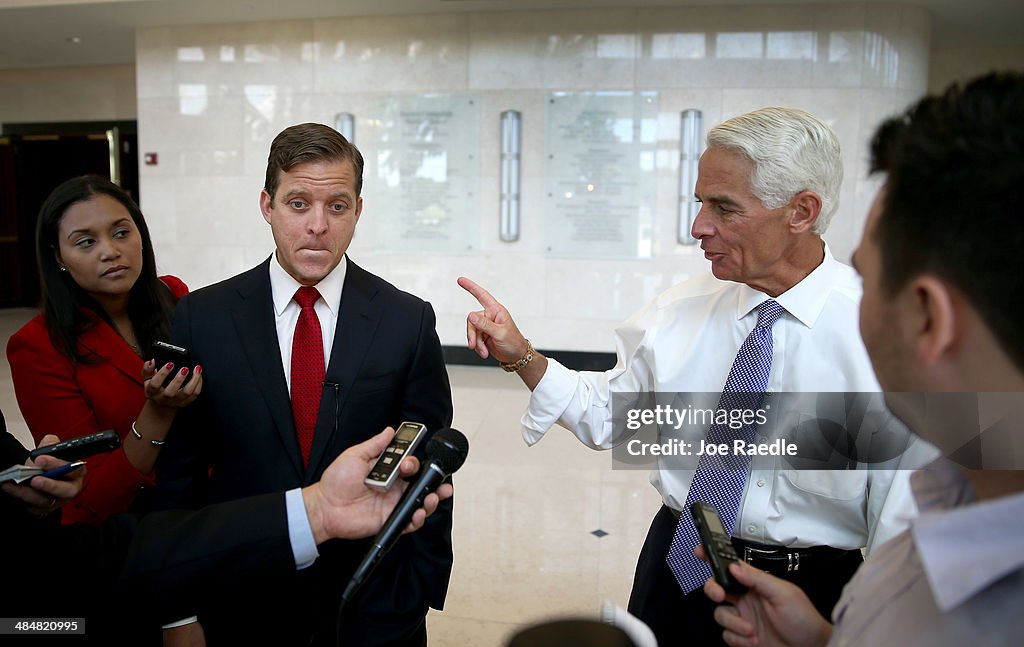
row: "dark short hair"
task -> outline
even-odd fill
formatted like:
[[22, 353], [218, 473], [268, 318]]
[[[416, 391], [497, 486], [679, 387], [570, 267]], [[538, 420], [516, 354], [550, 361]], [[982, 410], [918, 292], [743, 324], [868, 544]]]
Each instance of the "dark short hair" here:
[[326, 125], [314, 123], [306, 123], [289, 127], [278, 134], [272, 142], [268, 159], [264, 188], [273, 201], [281, 172], [286, 172], [298, 164], [322, 161], [330, 162], [349, 161], [353, 163], [356, 179], [356, 197], [361, 193], [364, 160], [358, 149], [336, 130]]
[[86, 175], [69, 179], [55, 188], [41, 205], [36, 228], [36, 251], [40, 277], [42, 309], [51, 341], [59, 351], [73, 361], [91, 361], [91, 357], [76, 346], [79, 335], [90, 327], [94, 321], [82, 315], [82, 308], [95, 312], [101, 319], [111, 323], [98, 303], [81, 288], [67, 272], [61, 272], [54, 251], [59, 249], [59, 228], [62, 218], [73, 205], [88, 201], [100, 195], [109, 196], [124, 206], [141, 236], [143, 264], [140, 275], [130, 290], [128, 312], [140, 347], [147, 352], [152, 342], [169, 338], [176, 298], [158, 278], [150, 234], [141, 210], [126, 192], [106, 178], [94, 175]]
[[1021, 257], [1024, 251], [1024, 73], [987, 74], [962, 86], [956, 83], [939, 96], [926, 97], [903, 114], [882, 123], [871, 142], [871, 171], [886, 173], [885, 192], [881, 216], [873, 233], [882, 253], [883, 288], [892, 294], [914, 277], [924, 273], [935, 274], [955, 286], [968, 299], [1018, 368], [1024, 369], [1024, 280]]

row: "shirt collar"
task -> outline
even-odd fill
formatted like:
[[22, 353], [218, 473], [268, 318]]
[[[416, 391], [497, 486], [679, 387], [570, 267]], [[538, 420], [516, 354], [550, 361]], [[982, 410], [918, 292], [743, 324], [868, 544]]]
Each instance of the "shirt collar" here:
[[[827, 243], [824, 243], [824, 257], [822, 262], [807, 276], [791, 288], [774, 299], [783, 309], [809, 328], [813, 326], [825, 307], [834, 281], [833, 276], [840, 265], [832, 255]], [[743, 284], [739, 284], [737, 320], [743, 318], [769, 298], [766, 294]]]
[[1019, 550], [1024, 538], [1024, 492], [976, 503], [972, 485], [960, 468], [944, 459], [940, 459], [912, 475], [911, 486], [921, 514], [912, 524], [913, 538], [933, 596], [940, 610], [947, 612], [963, 603], [1001, 578], [1024, 567], [1024, 551]]
[[[276, 316], [280, 317], [291, 301], [301, 285], [280, 265], [275, 251], [271, 257], [269, 273], [275, 312]], [[347, 271], [347, 253], [334, 269], [315, 286], [325, 304], [334, 316], [337, 317], [343, 285]]]

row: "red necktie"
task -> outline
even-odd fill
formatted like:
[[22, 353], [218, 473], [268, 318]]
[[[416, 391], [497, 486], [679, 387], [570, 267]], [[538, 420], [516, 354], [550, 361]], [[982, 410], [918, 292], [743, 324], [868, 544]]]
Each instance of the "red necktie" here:
[[294, 297], [301, 309], [295, 328], [291, 359], [291, 400], [294, 421], [304, 466], [308, 464], [321, 400], [322, 386], [325, 375], [323, 344], [320, 323], [313, 306], [320, 297], [319, 293], [314, 287], [304, 286], [298, 289]]

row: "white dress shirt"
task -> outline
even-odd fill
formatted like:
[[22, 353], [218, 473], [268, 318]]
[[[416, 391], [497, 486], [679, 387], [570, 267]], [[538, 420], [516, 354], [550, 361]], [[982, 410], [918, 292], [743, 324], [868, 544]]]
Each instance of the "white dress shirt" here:
[[971, 485], [959, 468], [941, 460], [912, 476], [913, 494], [922, 512], [909, 529], [881, 548], [861, 567], [847, 586], [832, 614], [836, 624], [829, 645], [914, 645], [942, 647], [964, 645], [1019, 645], [1024, 631], [1024, 534], [1024, 492], [977, 502]]
[[[286, 381], [290, 394], [291, 380], [291, 355], [295, 328], [301, 308], [294, 300], [295, 293], [302, 286], [280, 265], [275, 251], [271, 258], [269, 270], [277, 333]], [[316, 287], [321, 297], [313, 306], [319, 319], [323, 341], [325, 369], [329, 364], [338, 318], [338, 311], [347, 268], [347, 254], [339, 263]], [[297, 569], [304, 569], [313, 564], [319, 555], [302, 499], [300, 487], [286, 492], [285, 498], [290, 542]], [[164, 630], [196, 622], [197, 618], [193, 617], [163, 625]]]
[[[280, 264], [275, 251], [271, 259], [269, 271], [275, 315], [277, 333], [286, 381], [290, 392], [291, 382], [291, 355], [295, 328], [301, 308], [294, 300], [295, 293], [301, 286]], [[338, 318], [338, 313], [347, 267], [347, 254], [332, 271], [315, 286], [322, 297], [313, 305], [319, 320], [323, 341], [325, 369], [329, 364]]]
[[[670, 288], [614, 331], [618, 364], [607, 372], [574, 372], [552, 360], [532, 395], [528, 409], [522, 420], [522, 432], [527, 444], [537, 443], [556, 422], [571, 431], [584, 443], [596, 449], [607, 449], [627, 438], [612, 422], [611, 400], [614, 393], [698, 393], [721, 392], [738, 350], [757, 322], [757, 306], [770, 297], [743, 284], [720, 281], [708, 274]], [[900, 532], [916, 512], [908, 487], [908, 472], [876, 469], [847, 471], [783, 469], [779, 457], [757, 456], [753, 458], [733, 536], [765, 544], [794, 547], [831, 546], [848, 550], [876, 546]], [[773, 361], [767, 392], [876, 392], [880, 390], [858, 331], [858, 307], [862, 288], [854, 270], [836, 261], [826, 245], [823, 262], [799, 283], [775, 299], [786, 311], [773, 326]], [[695, 470], [668, 466], [663, 458], [650, 479], [667, 506], [682, 510]]]
[[[289, 391], [291, 386], [291, 355], [295, 328], [301, 308], [294, 300], [295, 293], [302, 286], [280, 266], [276, 252], [272, 256], [269, 269], [277, 333], [284, 372]], [[323, 341], [325, 368], [329, 365], [338, 318], [338, 313], [347, 267], [347, 256], [343, 256], [338, 265], [315, 286], [322, 297], [313, 305], [319, 320]], [[318, 554], [301, 499], [301, 492], [297, 489], [287, 493], [289, 532], [297, 569], [306, 568], [314, 562]]]

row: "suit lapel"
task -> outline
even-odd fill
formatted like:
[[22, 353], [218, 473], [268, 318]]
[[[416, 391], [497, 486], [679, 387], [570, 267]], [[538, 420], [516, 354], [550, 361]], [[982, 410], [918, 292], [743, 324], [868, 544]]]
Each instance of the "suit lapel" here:
[[331, 355], [326, 372], [324, 389], [306, 477], [319, 474], [326, 450], [336, 433], [344, 434], [346, 430], [338, 428], [340, 413], [343, 409], [373, 340], [381, 316], [380, 307], [374, 300], [377, 290], [370, 279], [370, 274], [346, 258], [348, 264]]
[[97, 316], [91, 312], [87, 315], [94, 319], [95, 325], [90, 329], [80, 336], [78, 344], [84, 349], [93, 354], [106, 360], [121, 372], [130, 380], [141, 387], [143, 383], [141, 374], [143, 362], [113, 328]]
[[269, 257], [268, 260], [250, 272], [249, 280], [239, 287], [237, 300], [232, 304], [231, 313], [238, 338], [241, 342], [250, 365], [253, 376], [271, 413], [272, 418], [288, 458], [300, 479], [303, 475], [302, 461], [291, 410], [291, 404], [281, 359], [269, 274]]

